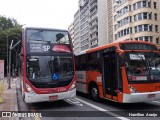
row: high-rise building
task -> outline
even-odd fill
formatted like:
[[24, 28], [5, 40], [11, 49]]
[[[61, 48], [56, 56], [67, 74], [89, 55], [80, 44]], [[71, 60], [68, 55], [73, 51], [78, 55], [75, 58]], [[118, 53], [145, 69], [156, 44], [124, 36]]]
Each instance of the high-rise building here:
[[160, 36], [159, 38], [160, 32], [159, 34], [160, 28], [160, 7], [159, 2], [160, 0], [113, 0], [113, 14], [114, 18], [113, 22], [114, 28], [113, 33], [114, 35], [113, 40], [127, 40], [131, 39], [134, 40], [139, 40], [151, 42], [155, 43], [160, 44]]
[[80, 38], [80, 19], [79, 10], [77, 10], [77, 11], [74, 15], [74, 44], [73, 42], [74, 46], [74, 52], [76, 52], [79, 51], [77, 52], [81, 51], [81, 47]]
[[77, 12], [75, 13], [74, 18], [74, 48], [75, 53], [88, 49], [103, 45], [107, 43], [108, 43], [107, 22], [108, 17], [107, 14], [107, 0], [79, 0], [79, 8]]
[[160, 44], [160, 24], [159, 19], [160, 21], [160, 0], [79, 0], [79, 8], [77, 12], [75, 13], [74, 18], [74, 47], [75, 53], [88, 49], [92, 48], [113, 42], [113, 41], [128, 40], [139, 40], [151, 42], [158, 44]]
[[69, 25], [68, 30], [70, 34], [71, 40], [72, 38], [73, 47], [74, 49], [74, 22], [73, 22]]

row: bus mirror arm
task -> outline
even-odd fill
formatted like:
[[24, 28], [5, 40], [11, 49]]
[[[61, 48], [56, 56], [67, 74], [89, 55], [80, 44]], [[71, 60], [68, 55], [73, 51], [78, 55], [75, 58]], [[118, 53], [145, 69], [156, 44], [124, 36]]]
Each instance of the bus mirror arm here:
[[119, 55], [119, 63], [122, 68], [124, 65], [124, 58], [123, 57]]
[[115, 51], [121, 56], [123, 56], [124, 52], [122, 50], [118, 49]]

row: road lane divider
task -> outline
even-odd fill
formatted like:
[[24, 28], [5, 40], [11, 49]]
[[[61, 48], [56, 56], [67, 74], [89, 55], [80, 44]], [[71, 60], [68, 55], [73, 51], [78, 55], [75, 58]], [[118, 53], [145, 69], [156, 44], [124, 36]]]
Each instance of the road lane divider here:
[[74, 98], [77, 100], [89, 106], [98, 110], [106, 113], [112, 116], [118, 118], [116, 119], [125, 120], [131, 120], [127, 118], [114, 113], [109, 111], [108, 110], [95, 105], [81, 99], [77, 98]]
[[160, 101], [152, 101], [152, 102], [160, 104]]
[[66, 99], [65, 101], [70, 104], [74, 104], [78, 106], [81, 106], [82, 108], [83, 104], [74, 98], [71, 99]]

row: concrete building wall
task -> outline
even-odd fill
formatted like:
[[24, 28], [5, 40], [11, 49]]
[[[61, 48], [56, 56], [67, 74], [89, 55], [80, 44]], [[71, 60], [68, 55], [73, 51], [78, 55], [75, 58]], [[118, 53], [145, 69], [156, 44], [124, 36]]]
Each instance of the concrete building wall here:
[[[108, 43], [108, 35], [111, 35], [108, 32], [107, 22], [109, 18], [107, 18], [107, 0], [79, 0], [79, 39], [78, 39], [75, 40], [75, 44], [79, 42], [77, 41], [79, 40], [80, 49], [75, 48], [76, 52], [78, 52], [92, 48], [103, 45]], [[108, 24], [112, 26], [113, 26], [111, 21], [111, 23]], [[75, 26], [77, 26], [76, 23]], [[76, 33], [77, 32], [73, 33], [76, 34]]]
[[80, 37], [80, 16], [79, 11], [78, 9], [74, 16], [74, 44], [73, 42], [74, 46], [74, 53], [76, 53], [80, 51], [81, 51]]
[[112, 7], [111, 5], [107, 5], [107, 2], [110, 2], [106, 0], [99, 0], [98, 3], [98, 46], [99, 46], [109, 43], [109, 40], [113, 38], [110, 38], [111, 35], [112, 37], [112, 21], [110, 21], [110, 20], [112, 13], [110, 7], [110, 6]]
[[73, 47], [74, 45], [74, 22], [73, 22], [69, 25], [68, 30], [70, 34], [70, 38], [71, 36]]

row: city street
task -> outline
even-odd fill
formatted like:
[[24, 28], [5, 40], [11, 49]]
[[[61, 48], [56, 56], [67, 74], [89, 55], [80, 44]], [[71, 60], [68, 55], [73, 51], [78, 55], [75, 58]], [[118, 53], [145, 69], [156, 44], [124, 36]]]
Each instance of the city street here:
[[[18, 92], [18, 97], [19, 111], [28, 111], [30, 112], [41, 113], [42, 117], [36, 117], [32, 119], [35, 120], [63, 120], [65, 116], [65, 120], [82, 120], [80, 119], [89, 120], [98, 120], [96, 119], [105, 120], [107, 119], [112, 120], [116, 119], [119, 120], [151, 120], [149, 119], [159, 120], [159, 117], [146, 117], [147, 112], [148, 113], [156, 116], [156, 111], [158, 111], [160, 107], [160, 101], [153, 101], [149, 103], [140, 103], [124, 104], [120, 104], [106, 100], [102, 99], [98, 102], [95, 102], [88, 98], [88, 96], [84, 94], [80, 93], [78, 93], [76, 98], [52, 102], [46, 102], [38, 103], [27, 105], [23, 102], [20, 92]], [[144, 114], [145, 118], [140, 116]], [[22, 120], [26, 120], [26, 118], [22, 118]], [[133, 114], [139, 115], [136, 117]], [[158, 113], [159, 116], [159, 112], [158, 112]]]

